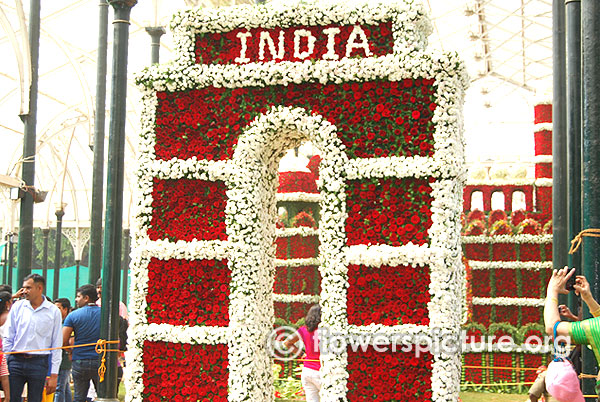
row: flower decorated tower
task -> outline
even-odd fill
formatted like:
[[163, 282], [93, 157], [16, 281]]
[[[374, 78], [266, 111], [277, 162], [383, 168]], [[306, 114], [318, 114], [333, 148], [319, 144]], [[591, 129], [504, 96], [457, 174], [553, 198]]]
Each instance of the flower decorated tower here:
[[138, 204], [132, 267], [130, 349], [127, 355], [129, 371], [128, 401], [206, 400], [217, 401], [271, 401], [274, 393], [269, 342], [274, 326], [274, 278], [276, 273], [277, 169], [283, 152], [309, 140], [319, 151], [319, 268], [321, 283], [318, 299], [322, 307], [321, 346], [322, 401], [402, 400], [457, 401], [460, 376], [460, 350], [455, 347], [439, 348], [440, 340], [456, 338], [460, 328], [464, 270], [460, 256], [460, 221], [463, 180], [465, 176], [461, 109], [467, 81], [463, 65], [455, 54], [429, 54], [425, 41], [432, 28], [420, 3], [412, 0], [351, 2], [290, 2], [284, 4], [181, 11], [170, 25], [176, 39], [176, 60], [173, 64], [152, 66], [140, 74], [137, 81], [144, 90], [144, 110], [140, 142]]
[[[463, 208], [466, 215], [463, 240], [464, 254], [472, 271], [469, 280], [470, 290], [469, 316], [465, 328], [467, 334], [463, 357], [464, 363], [463, 382], [480, 384], [505, 382], [515, 384], [534, 381], [536, 375], [535, 370], [519, 370], [493, 369], [489, 367], [508, 367], [535, 368], [551, 361], [551, 345], [544, 342], [543, 312], [545, 289], [552, 272], [552, 105], [545, 101], [534, 106], [534, 176], [519, 175], [495, 177], [493, 173], [502, 170], [492, 166], [488, 176], [484, 170], [473, 168], [465, 187]], [[504, 197], [504, 208], [492, 210], [492, 199], [495, 194]], [[499, 341], [502, 335], [509, 335], [515, 343], [500, 345]], [[473, 201], [479, 192], [484, 210], [477, 210]], [[514, 201], [520, 194], [523, 205], [517, 210]], [[513, 173], [521, 171], [513, 166]]]

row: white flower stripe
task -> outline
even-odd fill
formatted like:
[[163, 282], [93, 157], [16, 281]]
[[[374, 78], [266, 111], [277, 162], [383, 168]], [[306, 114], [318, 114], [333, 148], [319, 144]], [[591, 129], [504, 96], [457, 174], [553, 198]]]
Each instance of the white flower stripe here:
[[281, 238], [285, 237], [302, 236], [318, 236], [319, 230], [314, 228], [306, 227], [297, 227], [295, 228], [284, 228], [276, 230], [276, 237]]
[[525, 306], [540, 307], [544, 305], [546, 299], [526, 298], [497, 297], [493, 298], [473, 297], [472, 302], [475, 305], [486, 305], [509, 306]]
[[320, 260], [317, 258], [299, 258], [295, 259], [276, 259], [274, 263], [276, 267], [290, 267], [311, 266], [316, 266], [320, 265]]
[[496, 244], [500, 243], [515, 244], [552, 244], [552, 235], [535, 235], [521, 234], [519, 235], [508, 235], [488, 236], [484, 235], [470, 236], [462, 236], [462, 244]]
[[172, 242], [167, 240], [148, 241], [143, 243], [139, 242], [142, 256], [147, 257], [154, 257], [162, 260], [175, 259], [197, 260], [202, 259], [227, 259], [230, 246], [228, 242], [216, 240], [210, 241], [197, 241], [199, 240], [186, 241], [180, 240], [176, 242]]
[[427, 245], [415, 245], [411, 243], [403, 246], [373, 245], [357, 245], [347, 247], [346, 258], [348, 264], [363, 265], [373, 267], [378, 267], [382, 265], [398, 266], [399, 265], [413, 265], [420, 266], [427, 265], [441, 257], [442, 249], [432, 249]]
[[549, 269], [553, 268], [552, 261], [541, 262], [537, 261], [469, 261], [469, 265], [472, 269], [476, 270], [497, 269], [521, 269], [532, 270]]
[[317, 203], [315, 202], [320, 202], [322, 198], [320, 194], [316, 193], [316, 194], [311, 193], [295, 192], [289, 193], [277, 193], [276, 197], [277, 201], [286, 202], [312, 202]]
[[465, 343], [462, 347], [462, 353], [481, 353], [490, 352], [513, 353], [540, 354], [546, 354], [553, 353], [553, 349], [552, 345], [540, 344], [525, 344], [517, 345], [510, 343], [501, 344], [493, 343]]
[[293, 303], [297, 302], [302, 303], [318, 303], [320, 298], [318, 295], [294, 294], [273, 294], [273, 301], [276, 302]]

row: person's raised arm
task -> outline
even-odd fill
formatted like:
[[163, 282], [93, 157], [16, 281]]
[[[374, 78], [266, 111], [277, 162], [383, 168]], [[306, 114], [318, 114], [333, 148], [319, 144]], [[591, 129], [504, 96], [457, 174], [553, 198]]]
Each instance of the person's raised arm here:
[[585, 277], [578, 275], [576, 278], [575, 284], [574, 286], [576, 294], [580, 295], [582, 299], [588, 307], [591, 315], [594, 317], [600, 316], [600, 304], [593, 298], [590, 287], [589, 283]]
[[[544, 320], [546, 333], [549, 335], [553, 335], [553, 329], [556, 322], [560, 322], [560, 317], [558, 307], [558, 294], [568, 294], [566, 287], [566, 282], [575, 272], [575, 268], [569, 270], [568, 266], [559, 270], [554, 271], [548, 284], [544, 309]], [[557, 327], [557, 335], [568, 336], [569, 334], [569, 324], [565, 322], [561, 322]]]

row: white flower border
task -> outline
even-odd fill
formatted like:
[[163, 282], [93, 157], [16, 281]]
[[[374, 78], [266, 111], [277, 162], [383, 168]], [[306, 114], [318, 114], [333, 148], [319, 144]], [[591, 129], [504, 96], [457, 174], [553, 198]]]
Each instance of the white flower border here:
[[544, 235], [538, 235], [520, 234], [518, 235], [504, 235], [490, 236], [484, 235], [466, 236], [462, 236], [462, 244], [495, 244], [499, 243], [514, 244], [552, 244], [552, 234]]
[[[430, 326], [453, 331], [460, 329], [461, 311], [455, 307], [461, 304], [463, 268], [460, 258], [460, 214], [462, 210], [462, 187], [465, 180], [462, 104], [468, 81], [463, 65], [455, 54], [431, 54], [422, 50], [430, 27], [421, 9], [411, 0], [393, 3], [378, 1], [353, 5], [289, 4], [280, 8], [264, 6], [181, 12], [173, 21], [178, 59], [176, 64], [154, 66], [143, 71], [136, 80], [145, 88], [136, 201], [136, 219], [133, 227], [130, 347], [127, 356], [129, 372], [127, 402], [142, 400], [143, 382], [142, 346], [144, 339], [212, 344], [227, 343], [229, 347], [229, 401], [270, 401], [273, 394], [269, 356], [260, 346], [269, 334], [273, 319], [272, 300], [286, 296], [272, 294], [274, 267], [282, 261], [274, 259], [276, 166], [278, 161], [268, 160], [265, 166], [248, 163], [257, 160], [261, 151], [286, 149], [307, 138], [314, 142], [322, 151], [320, 200], [321, 204], [320, 253], [322, 326], [341, 333], [383, 331], [390, 334], [421, 332], [430, 327], [408, 325], [392, 326], [349, 326], [346, 315], [347, 263], [361, 263], [369, 266], [427, 264], [431, 273], [429, 312]], [[304, 110], [279, 107], [256, 119], [242, 132], [232, 161], [207, 161], [195, 159], [160, 161], [155, 158], [154, 120], [157, 103], [155, 91], [181, 91], [209, 86], [234, 87], [282, 85], [290, 83], [364, 81], [382, 79], [397, 81], [407, 78], [430, 78], [436, 80], [434, 157], [397, 157], [348, 160], [333, 126], [318, 116], [308, 116]], [[297, 63], [251, 63], [244, 65], [195, 65], [193, 48], [195, 33], [224, 31], [243, 26], [286, 26], [291, 23], [338, 24], [373, 23], [393, 19], [394, 53], [383, 57]], [[432, 186], [432, 225], [428, 234], [431, 241], [428, 246], [345, 246], [345, 180], [390, 177], [430, 177], [438, 179]], [[162, 259], [175, 258], [227, 258], [231, 272], [230, 327], [184, 327], [148, 324], [146, 319], [147, 265], [151, 257]], [[224, 181], [228, 184], [227, 241], [187, 242], [149, 241], [147, 230], [152, 212], [152, 181], [154, 177], [164, 179], [187, 178]], [[435, 355], [432, 374], [433, 401], [457, 401], [460, 381], [460, 356], [456, 355]], [[347, 356], [345, 352], [322, 356], [323, 387], [321, 394], [324, 401], [346, 400]], [[312, 265], [301, 259], [287, 264]]]

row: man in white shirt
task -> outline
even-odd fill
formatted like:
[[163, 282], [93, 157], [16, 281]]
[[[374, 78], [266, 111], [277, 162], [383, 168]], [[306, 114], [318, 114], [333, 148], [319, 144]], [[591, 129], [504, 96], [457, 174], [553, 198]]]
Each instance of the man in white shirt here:
[[[33, 350], [62, 347], [62, 321], [61, 314], [57, 307], [44, 297], [45, 279], [37, 274], [31, 274], [24, 278], [23, 287], [23, 294], [25, 298], [14, 303], [10, 311], [6, 326], [3, 342], [3, 352], [18, 352], [7, 356], [9, 372], [9, 380], [11, 392], [11, 402], [21, 402], [21, 396], [25, 383], [28, 387], [28, 402], [41, 402], [44, 386], [48, 394], [54, 393], [57, 383], [57, 378], [62, 356], [62, 352], [59, 348], [51, 351], [27, 352]], [[52, 373], [47, 380], [48, 372]]]

